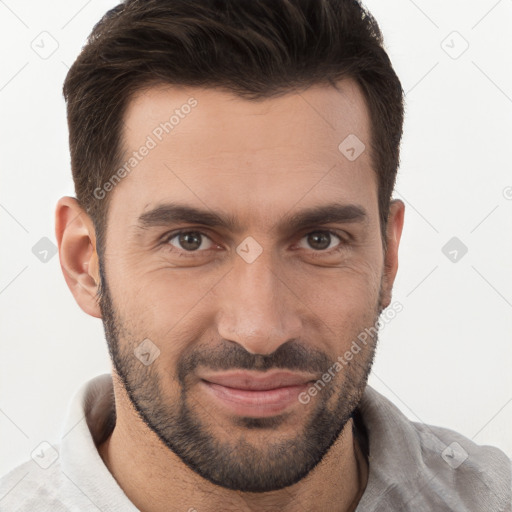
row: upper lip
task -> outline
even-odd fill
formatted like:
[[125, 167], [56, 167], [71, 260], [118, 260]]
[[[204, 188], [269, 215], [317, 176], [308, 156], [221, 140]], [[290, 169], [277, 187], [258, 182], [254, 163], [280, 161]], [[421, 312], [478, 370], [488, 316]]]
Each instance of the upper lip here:
[[275, 372], [260, 372], [235, 371], [219, 374], [211, 374], [200, 377], [208, 382], [232, 388], [246, 390], [255, 390], [260, 391], [274, 389], [289, 386], [303, 385], [314, 380], [314, 376], [283, 371]]

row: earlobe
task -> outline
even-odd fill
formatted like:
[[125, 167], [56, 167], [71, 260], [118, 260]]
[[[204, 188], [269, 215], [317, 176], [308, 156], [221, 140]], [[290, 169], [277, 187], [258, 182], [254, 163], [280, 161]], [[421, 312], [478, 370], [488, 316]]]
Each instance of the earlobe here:
[[93, 223], [90, 217], [81, 207], [76, 198], [66, 196], [61, 198], [57, 204], [55, 214], [55, 232], [59, 250], [59, 257], [62, 271], [67, 284], [76, 301], [83, 311], [90, 315], [98, 318], [102, 318], [97, 297], [97, 293], [100, 284], [98, 256], [96, 250], [96, 237]]
[[392, 199], [390, 206], [387, 228], [387, 250], [384, 259], [384, 265], [383, 286], [381, 308], [387, 308], [391, 302], [392, 296], [392, 289], [398, 268], [398, 252], [404, 221], [405, 204], [400, 199]]

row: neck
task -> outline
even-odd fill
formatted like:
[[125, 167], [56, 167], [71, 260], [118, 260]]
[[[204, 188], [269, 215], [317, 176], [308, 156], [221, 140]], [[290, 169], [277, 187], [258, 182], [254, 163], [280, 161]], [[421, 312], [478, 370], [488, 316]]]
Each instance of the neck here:
[[356, 508], [366, 486], [368, 472], [367, 463], [353, 435], [353, 419], [349, 420], [336, 441], [319, 464], [301, 481], [284, 489], [263, 493], [244, 493], [223, 488], [207, 481], [192, 470], [178, 457], [162, 443], [155, 433], [146, 426], [134, 409], [121, 385], [114, 381], [117, 418], [113, 433], [97, 448], [105, 464], [132, 503], [142, 512], [195, 511], [208, 512], [227, 511], [268, 512], [272, 511], [293, 512], [304, 510], [351, 512]]

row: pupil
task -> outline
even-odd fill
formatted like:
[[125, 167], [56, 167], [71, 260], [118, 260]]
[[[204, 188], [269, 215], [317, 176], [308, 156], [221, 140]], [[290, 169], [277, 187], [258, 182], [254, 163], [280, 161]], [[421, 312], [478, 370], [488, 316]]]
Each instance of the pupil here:
[[[200, 237], [199, 233], [195, 232], [189, 232], [191, 233], [186, 233], [181, 235], [180, 238], [180, 244], [186, 249], [197, 249], [201, 244]], [[194, 246], [194, 244], [198, 245], [195, 247], [191, 247], [186, 245], [190, 243]]]
[[[314, 241], [313, 246], [320, 240], [320, 243], [321, 247], [315, 247], [318, 249], [324, 249], [328, 247], [330, 242], [330, 235], [327, 233], [316, 233], [318, 234], [314, 234], [310, 235], [310, 241]], [[324, 242], [322, 245], [322, 237]]]

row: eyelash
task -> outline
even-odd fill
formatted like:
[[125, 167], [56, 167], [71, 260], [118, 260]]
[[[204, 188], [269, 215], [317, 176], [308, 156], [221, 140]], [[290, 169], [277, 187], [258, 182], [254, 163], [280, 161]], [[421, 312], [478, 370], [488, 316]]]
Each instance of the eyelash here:
[[[172, 239], [182, 234], [191, 233], [195, 233], [205, 237], [211, 240], [207, 234], [195, 229], [187, 229], [173, 232], [164, 235], [161, 245], [163, 245], [163, 249], [173, 253], [177, 252], [180, 257], [194, 257], [199, 253], [208, 251], [208, 249], [201, 251], [186, 251], [184, 250], [180, 251], [169, 243]], [[315, 230], [305, 233], [301, 238], [301, 239], [313, 233], [320, 233], [333, 235], [341, 240], [338, 246], [328, 251], [322, 250], [317, 251], [313, 250], [313, 257], [318, 257], [328, 255], [333, 255], [345, 250], [349, 242], [338, 233], [332, 230]]]

